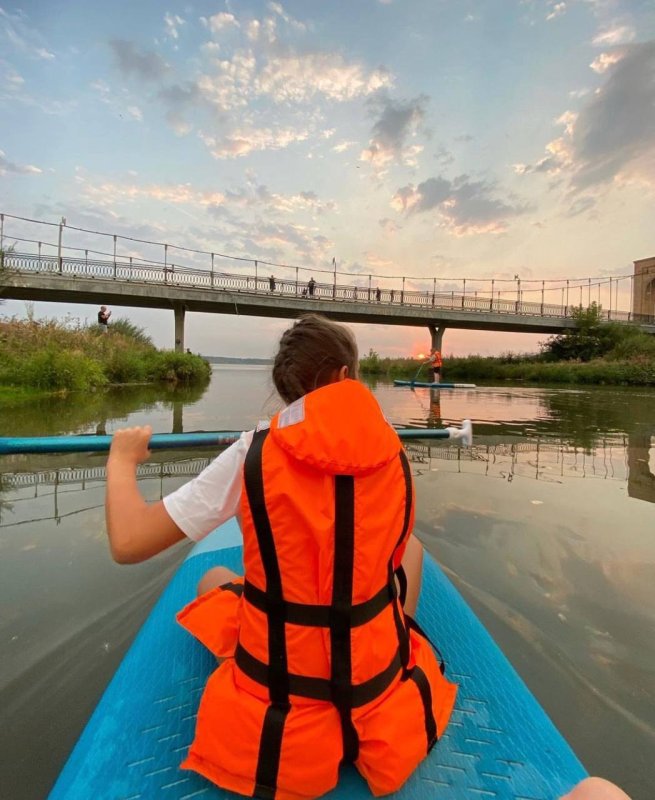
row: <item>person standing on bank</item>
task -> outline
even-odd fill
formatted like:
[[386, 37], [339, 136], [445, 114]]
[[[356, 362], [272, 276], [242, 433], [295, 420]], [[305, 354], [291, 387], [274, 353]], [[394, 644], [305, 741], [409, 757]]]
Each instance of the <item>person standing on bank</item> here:
[[[415, 496], [411, 470], [401, 442], [368, 388], [358, 381], [358, 351], [351, 330], [317, 315], [305, 315], [283, 334], [272, 370], [272, 380], [286, 408], [220, 454], [198, 477], [157, 503], [146, 504], [136, 483], [136, 465], [149, 456], [150, 426], [119, 430], [113, 437], [107, 468], [107, 528], [112, 555], [122, 564], [143, 561], [186, 537], [197, 541], [235, 515], [244, 533], [244, 578], [219, 565], [205, 573], [198, 586], [198, 597], [177, 614], [180, 624], [222, 660], [207, 682], [197, 716], [195, 737], [182, 768], [194, 770], [226, 790], [270, 800], [312, 800], [337, 785], [341, 761], [352, 761], [376, 797], [397, 791], [445, 732], [454, 705], [456, 686], [446, 678], [430, 645], [412, 620], [420, 592], [422, 545], [413, 535]], [[320, 758], [307, 760], [307, 753], [320, 753]]]
[[108, 323], [112, 313], [105, 305], [101, 306], [97, 316], [98, 325], [100, 325], [103, 332], [106, 333], [108, 329]]

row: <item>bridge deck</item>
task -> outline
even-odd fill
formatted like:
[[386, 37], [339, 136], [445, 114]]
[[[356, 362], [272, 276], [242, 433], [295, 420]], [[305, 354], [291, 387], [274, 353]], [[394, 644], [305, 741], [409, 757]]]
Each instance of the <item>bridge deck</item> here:
[[[378, 294], [371, 288], [316, 283], [311, 297], [306, 287], [296, 281], [276, 280], [275, 290], [271, 292], [268, 278], [249, 275], [238, 275], [180, 268], [71, 259], [9, 254], [5, 256], [0, 296], [13, 299], [161, 308], [178, 308], [198, 312], [285, 318], [294, 318], [305, 312], [318, 311], [335, 320], [351, 322], [413, 326], [437, 325], [452, 328], [543, 333], [553, 333], [575, 327], [571, 314], [575, 307], [444, 292], [383, 290]], [[639, 325], [642, 329], [655, 334], [655, 318], [648, 316], [635, 320], [631, 313], [614, 311], [610, 316], [613, 321]]]

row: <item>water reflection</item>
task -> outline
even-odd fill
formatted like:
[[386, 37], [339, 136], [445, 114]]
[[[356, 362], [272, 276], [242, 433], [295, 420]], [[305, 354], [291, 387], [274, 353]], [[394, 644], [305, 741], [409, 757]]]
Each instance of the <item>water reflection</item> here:
[[[467, 472], [489, 477], [501, 478], [511, 483], [515, 477], [562, 483], [570, 478], [594, 478], [615, 480], [625, 482], [629, 496], [655, 504], [655, 476], [650, 470], [648, 459], [651, 443], [651, 436], [622, 436], [606, 441], [590, 450], [556, 442], [550, 437], [507, 443], [482, 443], [479, 436], [472, 448], [451, 447], [412, 442], [405, 445], [411, 460], [416, 466], [416, 475], [439, 468], [460, 473]], [[446, 461], [449, 465], [437, 464]]]
[[627, 456], [627, 461], [629, 473], [628, 488], [629, 496], [650, 502], [655, 502], [655, 475], [650, 467], [649, 459], [651, 446], [651, 435], [644, 433], [633, 433], [628, 437]]
[[[577, 390], [502, 386], [469, 390], [404, 390], [379, 382], [373, 388], [387, 417], [396, 424], [439, 428], [471, 417], [475, 425], [474, 447], [467, 451], [444, 443], [412, 442], [408, 447], [417, 489], [417, 531], [468, 599], [591, 770], [603, 772], [626, 786], [636, 800], [651, 797], [646, 788], [655, 778], [651, 756], [655, 742], [655, 540], [653, 536], [655, 391], [612, 389]], [[155, 597], [182, 554], [173, 551], [143, 565], [127, 568], [114, 565], [107, 554], [103, 505], [106, 456], [68, 453], [60, 456], [16, 456], [0, 458], [0, 635], [5, 647], [0, 675], [0, 749], [7, 753], [17, 796], [42, 798], [88, 712], [125, 646]], [[90, 397], [84, 410], [65, 400], [27, 410], [9, 421], [3, 414], [4, 433], [29, 435], [114, 430], [120, 426], [150, 423], [157, 432], [249, 428], [273, 411], [269, 370], [219, 368], [207, 390], [155, 393], [148, 386]], [[140, 487], [149, 500], [157, 500], [202, 470], [218, 450], [157, 452], [139, 470]], [[37, 775], [21, 756], [29, 750], [45, 766]]]
[[153, 415], [156, 411], [172, 412], [172, 425], [168, 432], [179, 432], [183, 430], [182, 416], [184, 407], [198, 402], [207, 391], [209, 385], [187, 387], [164, 384], [116, 387], [78, 395], [42, 397], [29, 402], [22, 402], [10, 407], [3, 406], [4, 413], [0, 416], [0, 436], [12, 436], [57, 435], [75, 432], [105, 434], [109, 423], [127, 419], [136, 412]]

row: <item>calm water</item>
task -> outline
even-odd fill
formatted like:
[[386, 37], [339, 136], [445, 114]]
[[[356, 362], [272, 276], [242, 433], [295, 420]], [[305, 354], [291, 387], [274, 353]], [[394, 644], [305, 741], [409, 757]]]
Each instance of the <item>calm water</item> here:
[[[447, 391], [406, 390], [379, 383], [372, 386], [390, 421], [428, 427], [474, 420], [475, 445], [469, 452], [442, 444], [409, 446], [417, 490], [417, 532], [474, 608], [590, 770], [617, 781], [638, 800], [651, 800], [655, 783], [655, 391], [611, 389], [578, 390], [510, 387]], [[47, 792], [81, 728], [138, 627], [184, 553], [184, 544], [144, 565], [121, 567], [112, 563], [107, 552], [103, 521], [104, 459], [97, 456], [0, 457], [0, 748], [3, 754], [0, 797], [41, 799]], [[112, 431], [127, 424], [152, 424], [156, 432], [247, 428], [276, 410], [267, 369], [218, 367], [208, 389], [182, 393], [140, 388], [24, 407], [0, 414], [0, 436]], [[139, 485], [149, 500], [161, 497], [198, 472], [212, 456], [211, 450], [157, 454], [144, 470]]]

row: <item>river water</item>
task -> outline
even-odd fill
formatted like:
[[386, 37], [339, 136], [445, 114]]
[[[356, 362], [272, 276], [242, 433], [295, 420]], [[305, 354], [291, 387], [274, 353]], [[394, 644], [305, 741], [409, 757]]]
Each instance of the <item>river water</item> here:
[[[390, 421], [398, 424], [437, 427], [472, 418], [476, 437], [471, 451], [440, 443], [408, 446], [417, 489], [417, 534], [451, 577], [589, 769], [619, 783], [637, 800], [652, 800], [655, 788], [655, 390], [614, 388], [558, 389], [508, 386], [436, 392], [395, 388], [384, 381], [370, 384]], [[0, 703], [1, 797], [31, 800], [45, 796], [95, 703], [150, 608], [187, 549], [183, 544], [141, 566], [117, 566], [108, 555], [103, 524], [104, 457], [90, 455], [0, 457]], [[113, 431], [122, 426], [149, 423], [159, 432], [248, 428], [277, 409], [267, 368], [216, 366], [208, 389], [176, 391], [150, 387], [129, 388], [24, 406], [0, 412], [0, 435], [34, 435]], [[155, 454], [139, 479], [146, 498], [158, 499], [196, 474], [214, 454], [200, 450]]]

